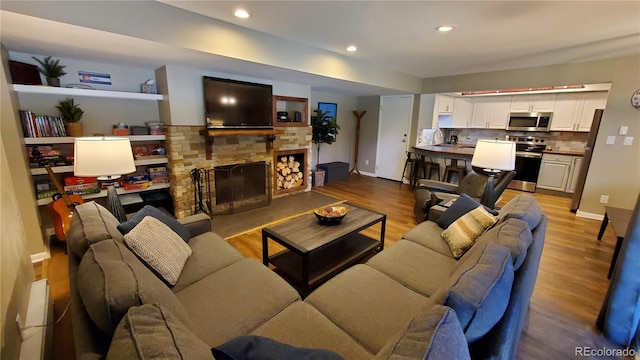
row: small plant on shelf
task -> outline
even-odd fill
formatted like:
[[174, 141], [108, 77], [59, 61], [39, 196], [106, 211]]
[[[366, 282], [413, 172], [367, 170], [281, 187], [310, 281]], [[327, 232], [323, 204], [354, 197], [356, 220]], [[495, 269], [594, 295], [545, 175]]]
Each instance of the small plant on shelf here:
[[69, 98], [61, 102], [55, 107], [59, 110], [64, 122], [66, 123], [67, 131], [68, 136], [82, 136], [83, 129], [82, 128], [82, 124], [79, 122], [83, 116], [84, 112], [79, 106], [79, 105], [75, 103], [73, 98]]
[[42, 60], [32, 56], [32, 58], [37, 61], [40, 65], [39, 71], [44, 74], [47, 79], [48, 85], [58, 87], [60, 86], [60, 77], [66, 75], [64, 69], [66, 66], [60, 64], [60, 59], [52, 59], [51, 56], [47, 56]]

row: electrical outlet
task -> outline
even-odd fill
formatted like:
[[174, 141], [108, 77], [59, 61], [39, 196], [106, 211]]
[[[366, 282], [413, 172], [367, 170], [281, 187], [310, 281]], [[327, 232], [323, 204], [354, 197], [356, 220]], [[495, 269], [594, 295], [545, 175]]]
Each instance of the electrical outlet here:
[[607, 204], [609, 200], [609, 195], [601, 195], [600, 198], [600, 203], [605, 204]]
[[369, 165], [369, 160], [365, 160], [365, 165]]
[[622, 126], [619, 128], [619, 132], [618, 135], [627, 135], [628, 131], [628, 126]]
[[625, 137], [623, 141], [623, 145], [629, 146], [632, 145], [633, 141], [633, 137]]
[[616, 137], [614, 136], [607, 136], [606, 143], [607, 145], [611, 145], [615, 144]]

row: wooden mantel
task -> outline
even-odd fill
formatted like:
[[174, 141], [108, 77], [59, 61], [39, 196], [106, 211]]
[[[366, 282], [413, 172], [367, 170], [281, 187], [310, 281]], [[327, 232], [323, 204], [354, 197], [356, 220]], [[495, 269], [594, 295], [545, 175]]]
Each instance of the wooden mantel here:
[[265, 136], [266, 142], [267, 150], [271, 149], [276, 135], [280, 135], [285, 133], [285, 130], [275, 129], [204, 129], [200, 131], [201, 135], [205, 136], [206, 144], [206, 160], [212, 160], [212, 146], [215, 137], [246, 136]]

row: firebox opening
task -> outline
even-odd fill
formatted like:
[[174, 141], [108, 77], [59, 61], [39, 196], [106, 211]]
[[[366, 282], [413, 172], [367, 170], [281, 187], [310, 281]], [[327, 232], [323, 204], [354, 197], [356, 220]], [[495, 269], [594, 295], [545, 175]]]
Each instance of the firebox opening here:
[[214, 168], [214, 185], [216, 197], [214, 211], [215, 214], [225, 214], [243, 211], [269, 205], [271, 198], [270, 187], [267, 181], [269, 178], [269, 166], [264, 162], [260, 162], [219, 166]]

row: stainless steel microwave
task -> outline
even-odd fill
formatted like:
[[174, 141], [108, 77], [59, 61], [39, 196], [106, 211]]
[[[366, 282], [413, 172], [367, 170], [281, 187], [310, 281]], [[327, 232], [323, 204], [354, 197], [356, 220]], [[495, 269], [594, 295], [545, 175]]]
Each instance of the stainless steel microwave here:
[[516, 112], [510, 113], [507, 128], [507, 130], [530, 131], [540, 131], [549, 132], [553, 113], [549, 112]]

